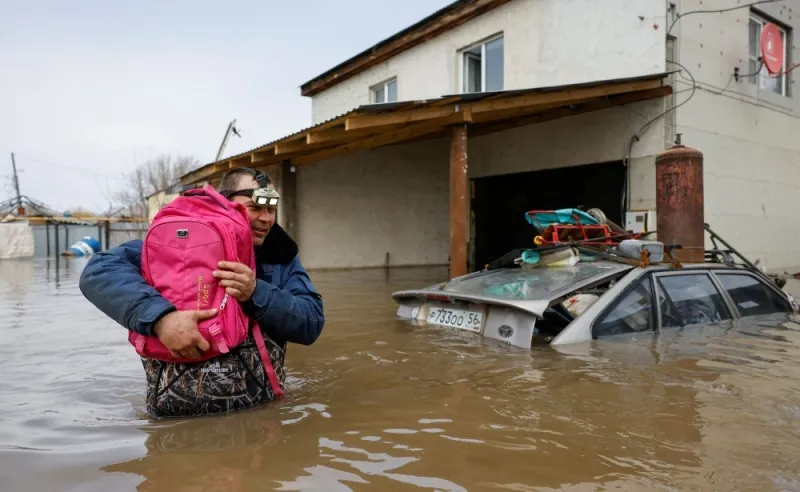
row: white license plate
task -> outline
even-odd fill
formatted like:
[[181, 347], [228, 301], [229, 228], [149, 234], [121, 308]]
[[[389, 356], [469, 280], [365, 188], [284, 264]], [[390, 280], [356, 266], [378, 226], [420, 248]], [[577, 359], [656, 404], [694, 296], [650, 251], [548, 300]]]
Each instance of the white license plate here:
[[478, 333], [480, 333], [483, 325], [483, 313], [479, 311], [452, 308], [441, 306], [429, 306], [426, 323], [461, 329]]

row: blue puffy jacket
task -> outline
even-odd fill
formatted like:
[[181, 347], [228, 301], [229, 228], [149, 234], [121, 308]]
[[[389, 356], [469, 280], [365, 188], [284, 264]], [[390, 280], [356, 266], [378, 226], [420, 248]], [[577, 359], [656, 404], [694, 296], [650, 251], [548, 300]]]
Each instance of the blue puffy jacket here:
[[[268, 336], [277, 342], [288, 342], [309, 345], [315, 342], [321, 333], [325, 322], [322, 300], [297, 256], [297, 246], [276, 223], [261, 247], [256, 249], [257, 285], [252, 297], [243, 307], [247, 315], [254, 319]], [[176, 308], [145, 281], [141, 273], [142, 240], [134, 240], [94, 255], [89, 261], [81, 274], [79, 286], [84, 296], [101, 311], [121, 325], [140, 334], [153, 335], [153, 327], [159, 319]]]

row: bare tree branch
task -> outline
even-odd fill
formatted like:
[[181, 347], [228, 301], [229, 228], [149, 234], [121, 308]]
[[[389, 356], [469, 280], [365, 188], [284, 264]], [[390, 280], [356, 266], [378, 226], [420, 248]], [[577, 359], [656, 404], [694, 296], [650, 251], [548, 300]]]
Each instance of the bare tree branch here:
[[162, 155], [154, 159], [149, 160], [138, 166], [125, 177], [124, 188], [114, 194], [115, 201], [123, 208], [123, 212], [130, 215], [144, 217], [148, 216], [148, 208], [147, 197], [172, 185], [177, 183], [180, 177], [198, 166], [200, 162], [195, 158], [188, 156], [180, 156], [174, 159], [168, 155]]

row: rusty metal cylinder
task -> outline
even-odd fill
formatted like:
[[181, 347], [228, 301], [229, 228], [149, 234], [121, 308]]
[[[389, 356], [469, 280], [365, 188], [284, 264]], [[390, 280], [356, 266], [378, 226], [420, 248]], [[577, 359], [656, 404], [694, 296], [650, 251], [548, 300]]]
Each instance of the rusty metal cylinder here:
[[704, 263], [705, 251], [703, 159], [703, 154], [699, 151], [681, 144], [677, 144], [657, 156], [655, 161], [656, 179], [656, 216], [658, 240], [668, 246], [681, 246], [672, 250], [673, 256], [683, 263]]

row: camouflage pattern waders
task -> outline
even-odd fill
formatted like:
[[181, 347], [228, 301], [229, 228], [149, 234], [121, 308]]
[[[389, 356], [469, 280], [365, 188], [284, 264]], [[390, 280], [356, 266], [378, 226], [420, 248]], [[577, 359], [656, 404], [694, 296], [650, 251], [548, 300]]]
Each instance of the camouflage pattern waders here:
[[[216, 358], [198, 363], [184, 364], [167, 363], [148, 358], [142, 358], [147, 381], [147, 412], [154, 417], [175, 417], [209, 415], [239, 410], [275, 400], [275, 396], [265, 372], [255, 341], [251, 334], [241, 345]], [[285, 384], [285, 359], [286, 343], [280, 344], [265, 336], [265, 343], [281, 387]]]

